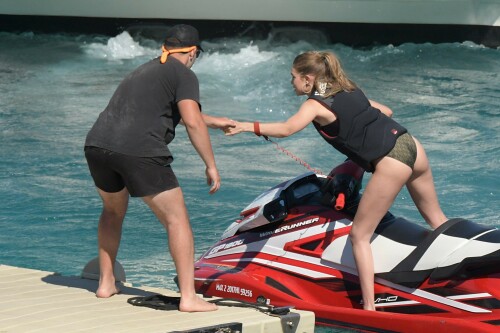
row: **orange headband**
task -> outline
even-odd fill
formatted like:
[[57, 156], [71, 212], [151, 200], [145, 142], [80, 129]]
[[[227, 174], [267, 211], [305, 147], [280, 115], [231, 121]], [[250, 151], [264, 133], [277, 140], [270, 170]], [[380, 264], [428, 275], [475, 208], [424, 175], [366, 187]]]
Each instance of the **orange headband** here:
[[167, 59], [169, 54], [176, 53], [182, 53], [189, 52], [196, 49], [198, 47], [196, 46], [189, 47], [177, 49], [167, 50], [163, 44], [162, 49], [162, 54], [160, 60], [160, 61], [162, 64], [166, 62]]

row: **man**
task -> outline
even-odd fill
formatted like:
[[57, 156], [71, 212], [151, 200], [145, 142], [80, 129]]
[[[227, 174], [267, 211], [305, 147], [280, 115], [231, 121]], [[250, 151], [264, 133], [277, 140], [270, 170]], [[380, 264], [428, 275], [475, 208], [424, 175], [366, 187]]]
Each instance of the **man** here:
[[109, 103], [89, 132], [85, 144], [85, 154], [90, 171], [103, 203], [103, 209], [99, 220], [98, 237], [100, 272], [99, 286], [96, 292], [97, 297], [107, 298], [119, 292], [115, 284], [113, 269], [119, 246], [123, 221], [127, 210], [129, 197], [141, 197], [154, 213], [166, 229], [170, 251], [176, 267], [181, 295], [179, 311], [211, 311], [217, 308], [214, 304], [206, 302], [194, 293], [194, 241], [182, 192], [169, 164], [174, 160], [167, 146], [174, 139], [176, 126], [180, 121], [185, 126], [190, 140], [206, 166], [206, 175], [211, 195], [220, 188], [220, 178], [215, 161], [207, 127], [225, 129], [235, 124], [230, 120], [201, 114], [199, 99], [199, 85], [196, 75], [190, 70], [201, 50], [198, 31], [190, 25], [176, 25], [167, 31], [162, 56], [145, 63], [130, 74], [120, 83]]

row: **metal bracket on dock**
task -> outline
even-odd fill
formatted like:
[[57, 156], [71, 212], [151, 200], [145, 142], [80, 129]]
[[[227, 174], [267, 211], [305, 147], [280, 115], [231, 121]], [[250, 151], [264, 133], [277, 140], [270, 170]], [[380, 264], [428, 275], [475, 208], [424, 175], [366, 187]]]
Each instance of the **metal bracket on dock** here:
[[289, 312], [288, 314], [278, 316], [280, 317], [283, 333], [296, 333], [300, 319], [300, 314], [296, 313]]

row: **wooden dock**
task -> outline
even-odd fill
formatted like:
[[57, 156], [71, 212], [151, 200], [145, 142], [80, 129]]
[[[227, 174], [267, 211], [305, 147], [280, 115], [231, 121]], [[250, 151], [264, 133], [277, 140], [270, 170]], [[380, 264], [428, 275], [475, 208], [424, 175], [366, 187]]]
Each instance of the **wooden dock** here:
[[176, 292], [164, 289], [125, 285], [121, 287], [121, 293], [107, 299], [98, 299], [94, 293], [97, 288], [97, 281], [74, 276], [62, 276], [55, 273], [4, 265], [0, 265], [0, 333], [37, 332], [110, 332], [114, 333], [173, 332], [206, 333], [210, 332], [245, 333], [281, 332], [286, 333], [314, 333], [314, 317], [312, 312], [293, 310], [286, 316], [273, 316], [255, 309], [220, 305], [218, 311], [202, 313], [186, 313], [175, 310], [166, 311], [130, 305], [127, 301], [131, 297], [159, 294], [167, 296], [179, 296]]

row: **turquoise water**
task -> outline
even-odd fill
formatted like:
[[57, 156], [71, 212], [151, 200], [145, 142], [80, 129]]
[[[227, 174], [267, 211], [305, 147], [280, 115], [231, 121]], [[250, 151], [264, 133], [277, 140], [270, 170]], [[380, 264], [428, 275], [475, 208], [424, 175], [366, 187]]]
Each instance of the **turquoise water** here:
[[[331, 49], [339, 55], [347, 71], [369, 97], [392, 107], [395, 118], [408, 128], [425, 146], [432, 165], [437, 189], [443, 209], [449, 217], [463, 217], [488, 225], [500, 226], [499, 202], [500, 108], [500, 51], [469, 43], [462, 44], [379, 46], [368, 49], [354, 49], [341, 45], [329, 45], [322, 36], [309, 41], [257, 40], [238, 38], [206, 41], [203, 45], [206, 51], [193, 67], [199, 78], [204, 112], [244, 120], [280, 121], [293, 114], [304, 99], [295, 96], [290, 84], [290, 63], [299, 52], [312, 49]], [[140, 64], [158, 55], [159, 43], [142, 38], [133, 39], [126, 32], [116, 37], [0, 33], [0, 263], [57, 272], [67, 275], [78, 275], [86, 262], [96, 256], [96, 229], [100, 205], [83, 156], [83, 144], [86, 133], [122, 78]], [[220, 235], [225, 228], [254, 197], [272, 185], [307, 171], [303, 166], [275, 149], [273, 145], [251, 134], [227, 138], [218, 131], [210, 131], [222, 180], [222, 189], [210, 197], [204, 178], [204, 167], [188, 140], [184, 129], [180, 128], [171, 149], [175, 156], [173, 167], [184, 191], [195, 235], [197, 257], [201, 255]], [[162, 227], [140, 200], [132, 200], [126, 220], [119, 258], [127, 273], [127, 280], [133, 284], [175, 288], [172, 280], [175, 274]], [[293, 137], [276, 141], [312, 166], [326, 172], [343, 160], [343, 156], [332, 150], [310, 127]], [[407, 193], [403, 189], [391, 211], [419, 223], [423, 223]], [[348, 332], [343, 330], [317, 329], [322, 332]]]

